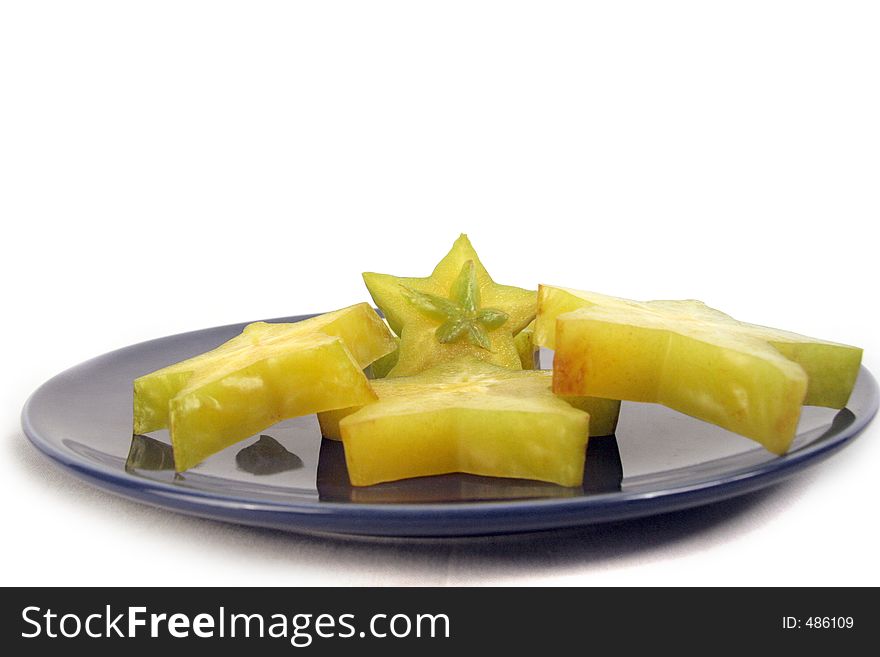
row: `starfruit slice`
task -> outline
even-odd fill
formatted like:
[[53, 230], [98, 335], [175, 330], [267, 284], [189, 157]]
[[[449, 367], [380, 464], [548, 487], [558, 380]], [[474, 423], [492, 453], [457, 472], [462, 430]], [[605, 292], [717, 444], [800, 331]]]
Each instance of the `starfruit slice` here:
[[318, 463], [316, 482], [320, 500], [328, 502], [353, 502], [373, 504], [421, 504], [457, 502], [500, 501], [520, 499], [536, 499], [567, 498], [583, 495], [585, 490], [592, 492], [614, 492], [620, 490], [620, 479], [608, 452], [607, 444], [614, 440], [591, 442], [585, 464], [584, 487], [564, 487], [548, 482], [521, 479], [491, 478], [460, 474], [433, 477], [429, 485], [419, 478], [401, 480], [368, 486], [352, 486], [346, 464], [343, 444], [338, 441], [322, 441]]
[[539, 369], [538, 354], [539, 347], [534, 340], [534, 328], [535, 324], [534, 319], [530, 324], [514, 336], [514, 342], [520, 359], [522, 370]]
[[858, 373], [862, 351], [857, 348], [819, 340], [779, 330], [741, 322], [696, 300], [638, 302], [587, 292], [542, 286], [539, 293], [540, 314], [536, 323], [536, 340], [554, 348], [554, 392], [565, 395], [586, 395], [658, 403], [754, 439], [776, 454], [785, 453], [794, 437], [802, 403], [840, 408], [845, 405]]
[[[608, 436], [614, 433], [619, 418], [620, 401], [580, 396], [558, 396], [574, 408], [587, 412], [590, 416], [589, 429], [589, 436]], [[339, 423], [345, 418], [361, 409], [363, 405], [331, 410], [317, 413], [322, 437], [337, 441], [342, 439]], [[379, 399], [398, 396], [400, 390], [409, 390], [413, 377], [394, 377], [389, 379], [372, 381], [372, 386]], [[535, 371], [536, 380], [552, 381], [552, 373], [548, 371]]]
[[461, 235], [430, 276], [425, 278], [407, 278], [375, 273], [364, 273], [364, 280], [375, 302], [400, 340], [398, 361], [387, 375], [392, 377], [415, 374], [436, 364], [468, 357], [516, 369], [522, 368], [513, 337], [533, 319], [535, 314], [535, 292], [497, 284], [492, 280], [466, 236]]
[[513, 370], [472, 359], [463, 361], [442, 363], [413, 376], [386, 379], [374, 382], [379, 399], [342, 418], [338, 425], [344, 446], [351, 484], [360, 486], [415, 477], [458, 472], [480, 475], [538, 480], [569, 486], [581, 485], [589, 426], [589, 415], [558, 398], [551, 391], [550, 372]]
[[[616, 400], [590, 396], [557, 395], [562, 399], [574, 407], [588, 413], [590, 417], [590, 437], [612, 436], [615, 432], [618, 422], [621, 404], [620, 400]], [[552, 380], [552, 372], [547, 370], [546, 374], [550, 375]]]
[[[590, 436], [605, 436], [614, 434], [617, 425], [620, 409], [620, 401], [588, 397], [571, 396], [562, 398], [573, 406], [590, 414]], [[539, 369], [538, 356], [538, 348], [533, 339], [534, 320], [514, 337], [514, 342], [521, 361], [522, 369], [527, 370]], [[338, 424], [340, 420], [361, 407], [350, 408], [336, 409], [317, 414], [323, 436], [334, 440], [341, 440]], [[397, 362], [400, 350], [396, 350], [372, 363], [369, 370], [372, 379], [385, 378]], [[381, 391], [384, 384], [375, 380], [373, 385], [376, 390]]]
[[[618, 421], [621, 401], [617, 400], [603, 399], [595, 397], [577, 396], [562, 396], [570, 405], [590, 413], [590, 436], [605, 436], [614, 434]], [[534, 338], [535, 320], [515, 336], [514, 340], [520, 357], [523, 369], [539, 369], [538, 354], [539, 348]]]
[[211, 455], [284, 419], [330, 409], [365, 403], [376, 398], [362, 370], [373, 361], [394, 349], [395, 343], [389, 330], [368, 304], [363, 303], [295, 323], [255, 323], [247, 326], [242, 333], [214, 350], [138, 378], [134, 383], [134, 432], [140, 434], [168, 427], [174, 451], [175, 468], [179, 471], [186, 470]]
[[[376, 360], [371, 364], [368, 370], [368, 376], [372, 379], [380, 379], [386, 377], [398, 362], [399, 354], [399, 349], [400, 339], [396, 336], [392, 336], [396, 347], [387, 354]], [[387, 326], [387, 320], [383, 320]]]

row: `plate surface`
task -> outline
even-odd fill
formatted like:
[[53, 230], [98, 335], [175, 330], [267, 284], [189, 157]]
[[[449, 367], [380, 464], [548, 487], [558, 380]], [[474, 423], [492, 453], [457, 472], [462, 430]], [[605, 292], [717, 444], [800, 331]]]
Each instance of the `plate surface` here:
[[[764, 487], [819, 461], [850, 442], [871, 420], [878, 408], [878, 385], [863, 367], [847, 408], [840, 411], [805, 407], [795, 442], [787, 455], [778, 458], [751, 441], [653, 404], [624, 404], [617, 435], [590, 439], [583, 487], [567, 488], [536, 482], [457, 475], [424, 478], [360, 488], [350, 487], [340, 443], [321, 439], [314, 415], [283, 422], [214, 456], [188, 472], [176, 475], [170, 465], [166, 431], [144, 436], [131, 436], [132, 380], [138, 376], [213, 348], [237, 334], [245, 323], [170, 336], [128, 347], [94, 358], [49, 380], [30, 397], [21, 415], [24, 433], [39, 450], [78, 476], [98, 486], [131, 499], [180, 512], [244, 524], [300, 531], [397, 536], [456, 536], [551, 529], [656, 514], [717, 501]], [[298, 321], [307, 315], [269, 321]]]

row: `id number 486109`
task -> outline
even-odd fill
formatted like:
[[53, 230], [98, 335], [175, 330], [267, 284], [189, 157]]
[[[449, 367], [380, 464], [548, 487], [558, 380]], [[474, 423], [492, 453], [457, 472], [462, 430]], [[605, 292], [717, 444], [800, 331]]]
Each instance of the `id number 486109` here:
[[850, 616], [845, 617], [841, 616], [837, 617], [820, 616], [801, 618], [790, 616], [784, 616], [782, 620], [782, 625], [784, 629], [852, 629], [854, 625], [854, 619]]

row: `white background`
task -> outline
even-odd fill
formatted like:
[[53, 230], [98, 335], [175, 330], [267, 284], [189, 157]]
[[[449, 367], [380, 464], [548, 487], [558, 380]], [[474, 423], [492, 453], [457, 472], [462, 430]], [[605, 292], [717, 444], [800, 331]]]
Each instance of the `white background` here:
[[879, 584], [877, 522], [880, 422], [834, 458], [778, 487], [734, 502], [637, 522], [535, 535], [448, 541], [336, 540], [249, 529], [152, 510], [95, 490], [57, 469], [26, 443], [17, 421], [29, 392], [55, 373], [105, 351], [171, 333], [245, 320], [332, 309], [368, 298], [358, 276], [365, 269], [424, 276], [462, 230], [468, 233], [496, 281], [525, 286], [548, 282], [638, 298], [697, 297], [740, 318], [865, 347], [864, 365], [879, 373], [876, 225], [880, 209], [880, 13], [871, 2], [355, 2], [4, 2], [0, 7], [0, 193], [3, 369], [0, 378], [0, 491], [4, 523], [0, 563], [1, 584]]

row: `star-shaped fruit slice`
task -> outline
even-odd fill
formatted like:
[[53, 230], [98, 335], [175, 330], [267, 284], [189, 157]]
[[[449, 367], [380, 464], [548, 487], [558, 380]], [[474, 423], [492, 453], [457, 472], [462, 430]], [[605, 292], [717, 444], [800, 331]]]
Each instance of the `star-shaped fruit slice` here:
[[351, 483], [360, 486], [416, 477], [459, 472], [479, 475], [537, 480], [572, 486], [581, 485], [590, 416], [551, 393], [551, 372], [514, 370], [472, 359], [438, 364], [416, 375], [373, 381], [379, 400], [342, 413], [319, 414], [324, 432], [341, 434]]
[[[589, 436], [606, 436], [614, 434], [618, 420], [621, 401], [581, 396], [563, 396], [559, 398], [567, 402], [572, 406], [590, 414]], [[339, 425], [341, 420], [359, 410], [364, 406], [336, 409], [318, 413], [318, 419], [323, 437], [333, 440], [342, 440]], [[534, 325], [533, 321], [514, 338], [520, 355], [523, 370], [537, 370], [537, 348], [532, 341]], [[374, 373], [373, 388], [380, 399], [386, 396], [394, 396], [398, 387], [408, 385], [409, 378], [393, 377], [387, 380], [375, 377], [384, 375]], [[538, 380], [550, 380], [551, 372], [542, 371]], [[376, 365], [389, 357], [385, 356], [372, 364], [371, 369], [376, 370]]]
[[794, 438], [802, 404], [842, 408], [846, 404], [858, 373], [862, 352], [859, 348], [823, 341], [780, 330], [741, 322], [694, 300], [638, 302], [587, 292], [541, 285], [535, 338], [538, 343], [555, 349], [553, 390], [558, 394], [594, 396], [644, 402], [656, 402], [756, 440], [773, 453], [784, 454]]
[[284, 419], [373, 401], [377, 398], [362, 370], [372, 362], [393, 350], [396, 344], [388, 328], [368, 304], [364, 303], [294, 323], [256, 323], [248, 325], [241, 334], [211, 351], [138, 378], [134, 383], [134, 431], [137, 435], [169, 427], [177, 471], [186, 470], [213, 454]]
[[400, 340], [398, 360], [387, 376], [393, 377], [415, 374], [436, 364], [469, 357], [515, 369], [522, 368], [513, 337], [535, 317], [536, 292], [497, 284], [492, 280], [466, 236], [462, 234], [428, 278], [410, 278], [374, 273], [364, 273], [364, 280], [375, 302]]
[[[592, 397], [574, 396], [556, 396], [571, 406], [588, 413], [590, 417], [589, 430], [589, 437], [610, 436], [614, 434], [619, 417], [620, 401]], [[335, 409], [317, 413], [322, 437], [339, 442], [342, 438], [339, 424], [341, 420], [361, 409], [364, 405]], [[397, 394], [398, 381], [406, 385], [410, 377], [394, 377], [387, 380], [372, 380], [371, 384], [379, 399]], [[537, 371], [537, 380], [552, 381], [552, 373], [548, 371]]]
[[539, 356], [539, 347], [534, 341], [534, 335], [535, 319], [522, 330], [514, 337], [514, 343], [520, 359], [522, 369], [526, 370], [533, 369], [540, 369]]
[[[590, 423], [590, 436], [605, 436], [614, 434], [618, 421], [621, 401], [583, 396], [562, 396], [565, 400], [574, 406], [589, 413], [591, 418]], [[514, 339], [521, 361], [523, 370], [540, 369], [539, 356], [539, 348], [534, 338], [535, 322], [534, 319], [528, 326], [517, 334]]]

